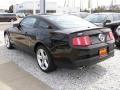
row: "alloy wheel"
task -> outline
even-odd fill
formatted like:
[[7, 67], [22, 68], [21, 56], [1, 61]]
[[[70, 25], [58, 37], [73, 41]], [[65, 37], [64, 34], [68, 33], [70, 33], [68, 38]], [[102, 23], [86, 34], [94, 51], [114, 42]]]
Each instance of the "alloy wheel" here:
[[5, 44], [8, 49], [10, 46], [10, 40], [8, 35], [6, 33], [5, 38]]
[[38, 63], [42, 70], [47, 70], [49, 66], [47, 65], [49, 65], [48, 62], [48, 56], [46, 52], [44, 51], [46, 50], [40, 49], [37, 51], [37, 59]]

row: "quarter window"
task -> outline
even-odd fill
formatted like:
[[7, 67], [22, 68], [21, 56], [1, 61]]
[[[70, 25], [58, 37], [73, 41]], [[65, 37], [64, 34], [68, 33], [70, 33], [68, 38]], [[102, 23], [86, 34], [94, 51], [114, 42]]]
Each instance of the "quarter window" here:
[[113, 22], [113, 16], [112, 15], [108, 15], [106, 20], [111, 20], [109, 21]]
[[19, 24], [23, 27], [26, 28], [34, 28], [34, 26], [36, 22], [36, 18], [30, 17], [26, 18]]
[[35, 28], [39, 28], [48, 29], [49, 25], [48, 23], [47, 23], [43, 20], [38, 20], [35, 26]]
[[113, 20], [116, 21], [120, 20], [119, 15], [117, 14], [113, 14]]

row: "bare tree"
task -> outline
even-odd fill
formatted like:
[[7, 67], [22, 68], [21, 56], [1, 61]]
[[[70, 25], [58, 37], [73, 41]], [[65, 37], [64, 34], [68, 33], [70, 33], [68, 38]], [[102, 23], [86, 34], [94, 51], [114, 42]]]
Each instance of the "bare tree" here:
[[13, 6], [12, 4], [9, 8], [9, 13], [13, 13]]

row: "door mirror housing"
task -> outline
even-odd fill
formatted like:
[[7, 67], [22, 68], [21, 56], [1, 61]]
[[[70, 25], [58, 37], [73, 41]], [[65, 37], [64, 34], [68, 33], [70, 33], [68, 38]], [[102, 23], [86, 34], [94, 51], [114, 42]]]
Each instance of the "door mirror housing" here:
[[53, 29], [52, 26], [48, 26], [48, 29]]
[[21, 26], [17, 23], [18, 24], [13, 24], [13, 27], [17, 27]]
[[105, 26], [107, 23], [111, 23], [111, 20], [106, 20], [104, 23]]
[[41, 28], [46, 29], [52, 29], [52, 26], [41, 26]]
[[111, 20], [106, 20], [106, 23], [111, 23]]

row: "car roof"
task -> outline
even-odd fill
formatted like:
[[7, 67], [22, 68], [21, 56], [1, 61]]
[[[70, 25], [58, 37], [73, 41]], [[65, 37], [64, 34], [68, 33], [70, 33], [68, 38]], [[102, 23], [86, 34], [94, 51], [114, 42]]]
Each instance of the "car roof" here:
[[61, 14], [63, 13], [59, 14], [55, 13], [57, 14], [37, 14], [37, 16], [44, 16], [42, 17], [51, 16], [57, 16], [66, 15], [70, 15], [68, 14]]
[[[40, 17], [44, 19], [48, 19], [45, 17], [52, 16], [58, 16], [67, 15], [71, 15], [69, 14], [43, 14], [45, 15], [41, 14], [36, 14], [38, 15], [29, 15], [31, 16]], [[73, 14], [72, 16], [74, 16]]]

